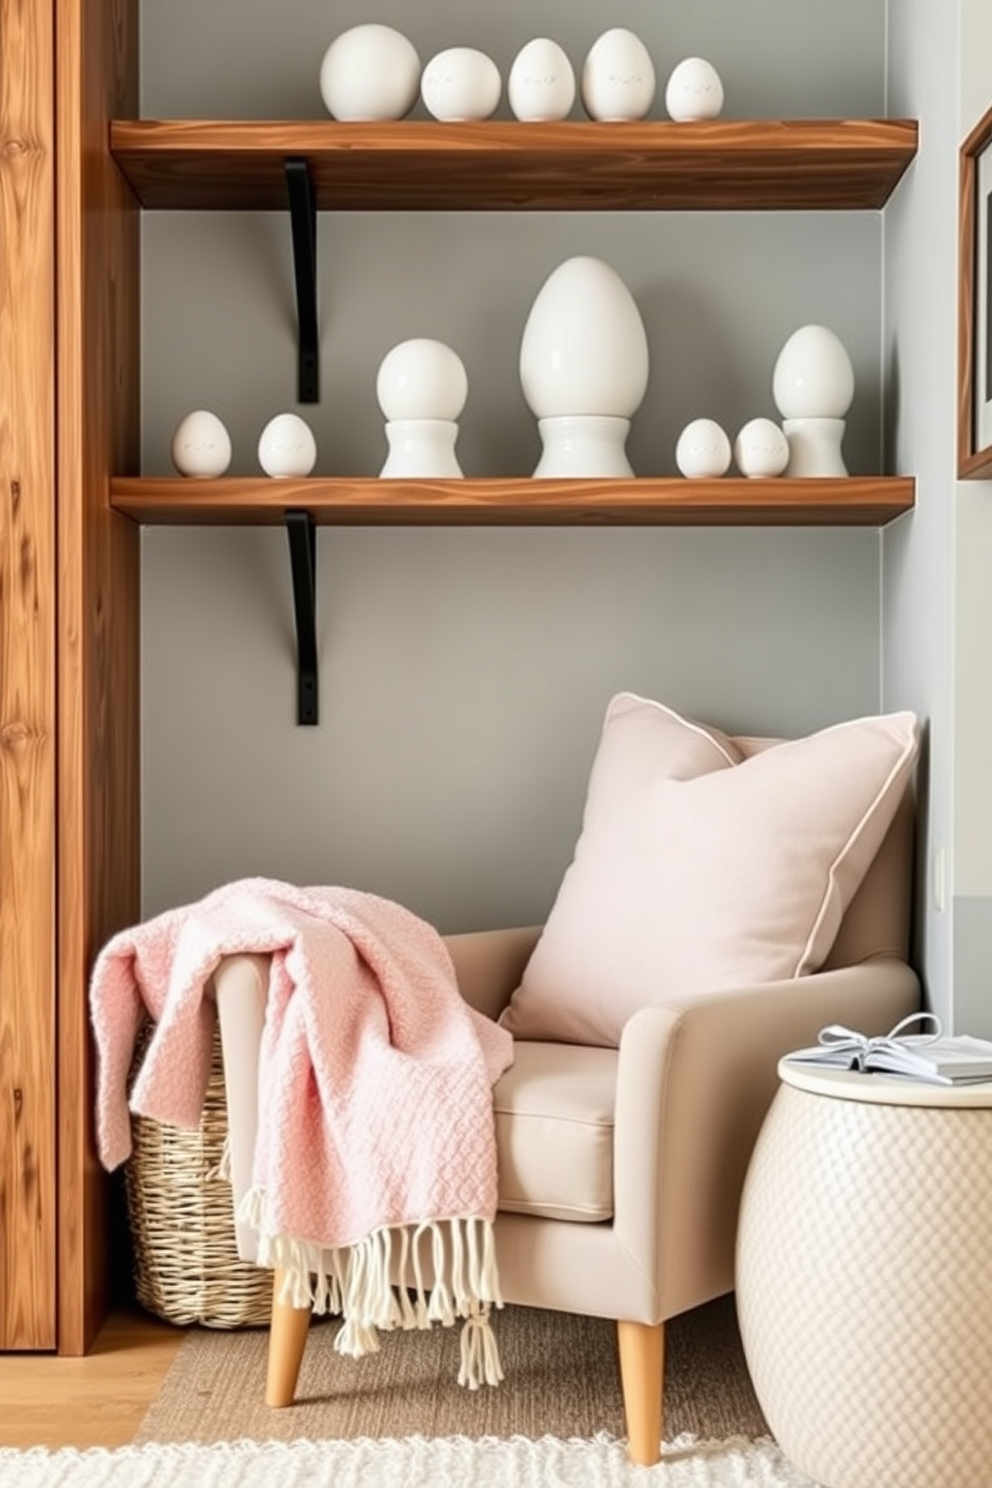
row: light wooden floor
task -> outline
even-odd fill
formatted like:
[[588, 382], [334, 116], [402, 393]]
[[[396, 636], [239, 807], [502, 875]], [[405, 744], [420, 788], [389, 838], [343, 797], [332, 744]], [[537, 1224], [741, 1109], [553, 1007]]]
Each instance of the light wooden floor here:
[[23, 1448], [30, 1446], [114, 1447], [129, 1443], [156, 1394], [185, 1336], [184, 1331], [135, 1311], [112, 1314], [89, 1355], [79, 1359], [36, 1354], [0, 1354], [0, 1446]]

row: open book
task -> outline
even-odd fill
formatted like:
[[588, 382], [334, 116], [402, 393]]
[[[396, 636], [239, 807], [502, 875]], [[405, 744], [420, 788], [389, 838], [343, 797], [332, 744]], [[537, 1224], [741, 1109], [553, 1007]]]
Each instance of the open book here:
[[[892, 1074], [941, 1085], [955, 1085], [992, 1080], [992, 1041], [967, 1035], [943, 1035], [939, 1019], [932, 1013], [917, 1013], [903, 1019], [886, 1036], [868, 1037], [840, 1025], [831, 1025], [821, 1030], [817, 1046], [791, 1052], [785, 1057], [789, 1062], [858, 1071]], [[934, 1031], [922, 1034], [906, 1034], [901, 1031], [918, 1022], [930, 1023]]]

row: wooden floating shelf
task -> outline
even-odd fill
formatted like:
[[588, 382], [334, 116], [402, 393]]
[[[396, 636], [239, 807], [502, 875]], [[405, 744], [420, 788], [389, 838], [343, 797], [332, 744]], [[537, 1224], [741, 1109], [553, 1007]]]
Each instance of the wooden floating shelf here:
[[143, 207], [155, 209], [278, 209], [286, 206], [285, 160], [304, 157], [310, 166], [318, 210], [611, 210], [880, 209], [917, 153], [918, 127], [913, 120], [664, 121], [523, 123], [519, 121], [341, 123], [334, 121], [145, 120], [111, 122], [109, 148]]
[[396, 480], [371, 477], [286, 479], [228, 478], [213, 480], [119, 476], [110, 482], [111, 508], [145, 525], [281, 525], [287, 509], [306, 509], [318, 525], [672, 525], [881, 526], [914, 508], [915, 482], [912, 478], [872, 477], [846, 479], [688, 480], [681, 478], [642, 478], [625, 481], [494, 478], [454, 480]]

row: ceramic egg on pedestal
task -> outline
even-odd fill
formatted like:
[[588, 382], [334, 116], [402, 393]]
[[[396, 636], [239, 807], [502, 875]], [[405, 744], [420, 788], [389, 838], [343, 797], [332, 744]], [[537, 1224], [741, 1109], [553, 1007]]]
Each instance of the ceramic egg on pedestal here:
[[264, 472], [272, 478], [299, 478], [308, 476], [315, 466], [317, 453], [314, 435], [306, 421], [294, 413], [287, 412], [275, 416], [265, 425], [259, 440], [257, 457]]
[[579, 255], [560, 264], [548, 278], [533, 303], [523, 333], [520, 354], [520, 377], [525, 400], [537, 418], [544, 451], [534, 473], [536, 477], [570, 476], [627, 477], [634, 475], [624, 449], [631, 419], [644, 398], [649, 372], [648, 342], [639, 310], [627, 286], [613, 268], [598, 258]]
[[643, 42], [631, 31], [617, 26], [602, 34], [594, 43], [586, 57], [582, 71], [580, 89], [583, 106], [592, 119], [606, 121], [641, 119], [647, 116], [654, 100], [656, 88], [655, 71], [651, 57]]
[[463, 475], [455, 451], [459, 418], [467, 399], [468, 383], [463, 361], [449, 345], [430, 338], [413, 338], [393, 346], [380, 364], [376, 384], [377, 400], [386, 419], [388, 454], [379, 476], [384, 477], [458, 478]]
[[354, 26], [338, 35], [327, 49], [321, 63], [319, 82], [322, 99], [331, 116], [340, 121], [390, 120], [404, 118], [416, 102], [421, 72], [420, 56], [407, 37], [392, 27], [375, 23]]
[[790, 452], [787, 474], [797, 477], [817, 476], [844, 477], [848, 474], [842, 453], [842, 442], [846, 425], [845, 419], [854, 395], [854, 372], [847, 350], [835, 333], [823, 325], [811, 324], [800, 328], [789, 337], [777, 358], [773, 376], [773, 397], [782, 418]]
[[748, 421], [740, 430], [734, 443], [734, 458], [738, 468], [743, 475], [750, 478], [766, 478], [780, 476], [788, 465], [790, 454], [788, 441], [781, 427], [769, 418], [758, 417]]
[[732, 454], [729, 437], [719, 423], [709, 418], [703, 417], [691, 421], [683, 430], [678, 439], [675, 453], [676, 463], [683, 476], [692, 479], [710, 479], [724, 476], [729, 468]]
[[489, 118], [497, 108], [501, 96], [502, 82], [498, 68], [489, 56], [478, 50], [466, 47], [456, 47], [440, 52], [427, 63], [421, 81], [421, 96], [429, 112], [438, 120], [454, 122]]
[[507, 94], [511, 111], [518, 120], [535, 122], [561, 120], [567, 117], [574, 103], [576, 88], [574, 71], [567, 55], [559, 44], [547, 38], [534, 38], [523, 47], [514, 60], [508, 77]]
[[723, 110], [724, 92], [722, 82], [715, 68], [706, 59], [691, 57], [683, 60], [674, 69], [666, 85], [665, 101], [667, 112], [673, 120], [685, 122], [718, 117]]
[[232, 448], [230, 437], [224, 424], [213, 412], [200, 409], [187, 414], [176, 427], [171, 444], [171, 457], [176, 470], [183, 476], [195, 478], [218, 478], [226, 472], [231, 462]]

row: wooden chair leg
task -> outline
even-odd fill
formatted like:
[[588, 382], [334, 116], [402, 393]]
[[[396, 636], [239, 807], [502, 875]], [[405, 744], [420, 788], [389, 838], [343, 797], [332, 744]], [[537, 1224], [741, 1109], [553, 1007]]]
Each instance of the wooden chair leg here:
[[652, 1466], [660, 1460], [662, 1435], [662, 1401], [664, 1346], [664, 1324], [651, 1325], [621, 1320], [617, 1323], [621, 1380], [628, 1439], [628, 1451], [631, 1462], [636, 1465]]
[[279, 1301], [284, 1273], [278, 1269], [274, 1272], [273, 1302], [269, 1341], [266, 1394], [266, 1404], [271, 1407], [284, 1407], [293, 1403], [309, 1327], [311, 1312], [310, 1307], [298, 1308]]

